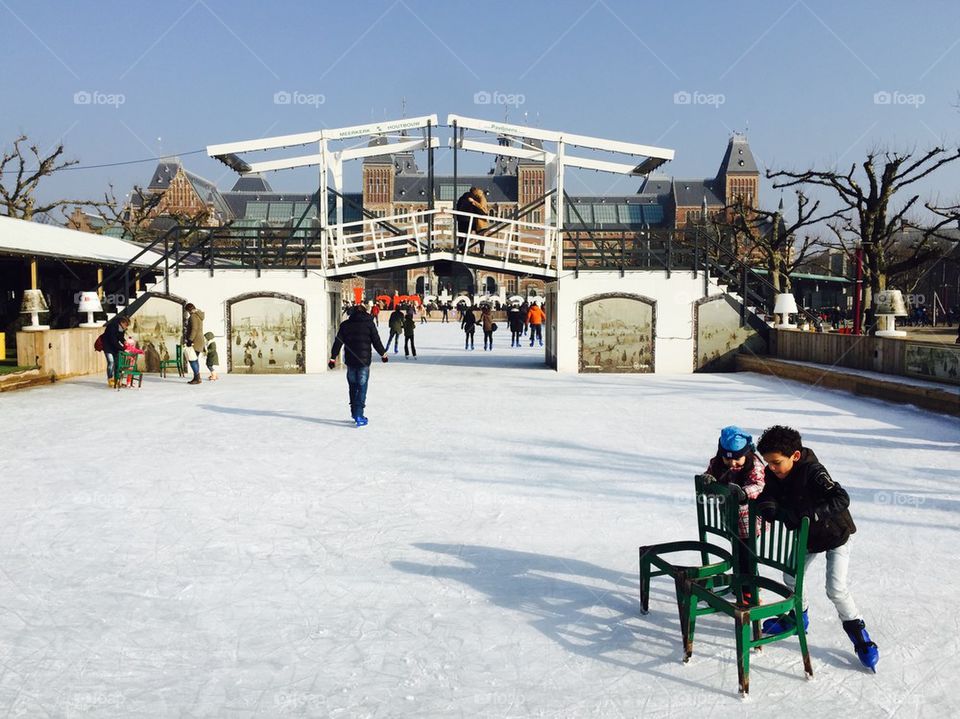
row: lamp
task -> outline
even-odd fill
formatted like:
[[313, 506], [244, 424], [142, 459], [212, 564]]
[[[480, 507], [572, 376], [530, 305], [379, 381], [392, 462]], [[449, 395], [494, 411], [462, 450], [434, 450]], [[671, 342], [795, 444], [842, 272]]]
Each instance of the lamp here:
[[31, 324], [23, 327], [23, 331], [37, 331], [50, 329], [50, 325], [39, 325], [39, 313], [49, 313], [49, 307], [40, 289], [26, 289], [24, 293], [20, 314], [31, 314]]
[[908, 315], [901, 291], [897, 290], [885, 290], [877, 293], [875, 300], [875, 315], [878, 321], [878, 331], [874, 332], [877, 337], [903, 337], [907, 335], [906, 331], [896, 329], [895, 318], [899, 316], [903, 317]]
[[781, 315], [781, 323], [774, 326], [778, 329], [796, 329], [796, 325], [789, 322], [789, 314], [797, 313], [798, 309], [795, 298], [791, 293], [781, 293], [776, 296], [774, 311], [774, 315]]
[[78, 326], [88, 328], [94, 328], [102, 326], [103, 323], [94, 321], [93, 314], [99, 312], [104, 312], [98, 295], [96, 292], [80, 292], [78, 312], [87, 314], [87, 321]]

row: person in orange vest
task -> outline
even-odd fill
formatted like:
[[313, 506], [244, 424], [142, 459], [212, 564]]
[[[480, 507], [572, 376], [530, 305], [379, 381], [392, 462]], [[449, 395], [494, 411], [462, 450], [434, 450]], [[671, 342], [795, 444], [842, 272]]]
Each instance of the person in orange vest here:
[[535, 339], [539, 341], [539, 345], [543, 347], [542, 330], [542, 325], [546, 317], [545, 313], [538, 303], [533, 303], [530, 308], [527, 315], [530, 331], [530, 347], [534, 346]]

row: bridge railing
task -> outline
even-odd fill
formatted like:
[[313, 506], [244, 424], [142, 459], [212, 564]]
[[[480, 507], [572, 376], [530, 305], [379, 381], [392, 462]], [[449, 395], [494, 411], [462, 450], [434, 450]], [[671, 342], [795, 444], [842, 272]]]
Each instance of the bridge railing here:
[[[435, 209], [408, 212], [383, 217], [367, 218], [328, 227], [328, 265], [336, 271], [360, 265], [375, 267], [391, 259], [416, 257], [426, 261], [433, 252], [449, 252], [464, 258], [481, 258], [500, 262], [504, 265], [517, 264], [556, 269], [558, 260], [558, 237], [556, 229], [545, 224], [462, 212], [446, 209]], [[485, 220], [494, 230], [478, 229], [478, 220]]]

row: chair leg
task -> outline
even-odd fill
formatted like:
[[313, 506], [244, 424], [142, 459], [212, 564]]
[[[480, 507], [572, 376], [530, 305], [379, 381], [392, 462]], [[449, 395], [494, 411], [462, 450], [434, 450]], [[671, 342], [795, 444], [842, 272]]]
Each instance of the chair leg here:
[[[813, 677], [813, 672], [812, 665], [808, 649], [805, 630], [801, 620], [797, 625], [797, 635], [802, 653], [805, 673], [809, 677]], [[798, 608], [795, 611], [797, 616], [802, 616], [802, 609]]]
[[[738, 612], [735, 618], [739, 689], [740, 693], [744, 696], [749, 695], [749, 658], [751, 647], [750, 636], [751, 628], [749, 618], [749, 614]], [[746, 623], [744, 620], [744, 614], [746, 614]]]
[[649, 609], [650, 571], [650, 561], [647, 555], [646, 547], [640, 547], [639, 552], [639, 573], [640, 595], [640, 608], [641, 614], [646, 615]]
[[683, 662], [688, 662], [692, 655], [696, 618], [696, 603], [693, 599], [689, 585], [690, 579], [680, 574], [676, 574], [675, 582], [684, 653]]

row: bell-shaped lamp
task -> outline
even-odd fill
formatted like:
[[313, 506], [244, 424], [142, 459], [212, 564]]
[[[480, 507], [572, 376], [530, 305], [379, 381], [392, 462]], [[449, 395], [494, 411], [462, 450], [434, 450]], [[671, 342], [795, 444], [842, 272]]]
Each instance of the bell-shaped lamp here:
[[83, 328], [94, 328], [102, 326], [103, 322], [96, 322], [93, 317], [94, 313], [104, 312], [97, 292], [80, 292], [78, 312], [87, 314], [87, 321], [78, 325]]
[[50, 325], [41, 325], [39, 322], [39, 313], [49, 313], [49, 307], [40, 289], [26, 289], [24, 293], [20, 314], [31, 314], [31, 324], [23, 327], [22, 331], [37, 331], [50, 329]]
[[904, 337], [908, 334], [904, 330], [896, 330], [895, 317], [908, 315], [901, 291], [897, 290], [884, 290], [877, 293], [875, 300], [875, 315], [877, 319], [877, 330], [874, 334], [879, 337]]
[[796, 329], [796, 325], [789, 322], [789, 315], [797, 313], [798, 309], [795, 297], [790, 293], [782, 293], [777, 295], [774, 308], [774, 315], [781, 315], [781, 323], [774, 325], [778, 329]]

